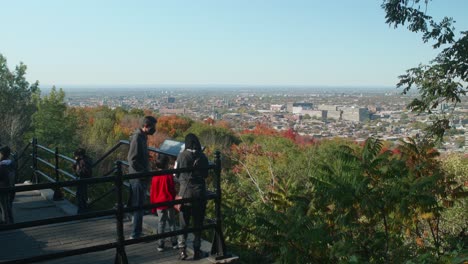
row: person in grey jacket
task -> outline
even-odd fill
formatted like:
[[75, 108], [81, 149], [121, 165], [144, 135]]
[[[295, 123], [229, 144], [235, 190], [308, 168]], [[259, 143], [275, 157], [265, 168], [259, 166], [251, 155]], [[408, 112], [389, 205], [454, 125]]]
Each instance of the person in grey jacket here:
[[[183, 198], [196, 198], [193, 202], [182, 204], [179, 214], [179, 223], [181, 228], [184, 229], [190, 225], [190, 220], [193, 219], [193, 226], [196, 228], [202, 226], [205, 218], [206, 202], [206, 186], [205, 179], [208, 175], [208, 169], [202, 169], [189, 172], [184, 172], [176, 175], [180, 185], [179, 193], [178, 195]], [[185, 138], [185, 149], [178, 155], [177, 162], [177, 168], [206, 168], [208, 165], [208, 159], [202, 151], [201, 145], [196, 135], [189, 133]], [[196, 260], [202, 258], [204, 254], [200, 249], [201, 243], [201, 231], [194, 232], [194, 238], [193, 242], [194, 254], [193, 259]], [[187, 258], [186, 245], [187, 234], [178, 236], [179, 258], [183, 260]]]
[[[140, 128], [137, 129], [131, 137], [127, 158], [129, 165], [129, 173], [138, 173], [150, 171], [149, 158], [147, 142], [147, 135], [153, 135], [156, 131], [157, 118], [151, 116], [146, 116], [143, 120]], [[130, 184], [131, 186], [129, 198], [129, 206], [141, 206], [144, 204], [146, 192], [148, 188], [147, 179], [131, 179]], [[132, 217], [133, 228], [130, 239], [138, 238], [142, 236], [142, 226], [144, 210], [133, 211], [133, 219]]]

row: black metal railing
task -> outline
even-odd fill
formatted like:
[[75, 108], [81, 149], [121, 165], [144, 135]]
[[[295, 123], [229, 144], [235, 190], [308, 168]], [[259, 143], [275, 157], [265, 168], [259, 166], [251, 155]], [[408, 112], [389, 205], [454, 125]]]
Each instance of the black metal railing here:
[[[95, 161], [92, 166], [94, 168], [96, 167], [104, 160], [119, 149], [122, 146], [127, 146], [131, 143], [127, 140], [120, 140], [118, 143], [111, 148], [105, 153], [104, 152], [103, 156]], [[116, 186], [114, 186], [109, 189], [105, 191], [99, 196], [95, 198], [91, 201], [88, 203], [88, 207], [92, 206], [107, 197], [114, 193], [116, 190]], [[170, 156], [177, 157], [174, 154], [157, 148], [152, 147], [148, 147], [148, 151], [160, 154], [164, 154]], [[125, 182], [124, 181], [123, 186], [128, 189], [130, 188], [130, 187], [129, 183]], [[128, 162], [124, 161], [121, 161], [121, 164], [127, 167], [129, 166]], [[111, 174], [115, 171], [112, 170], [105, 174], [104, 175], [106, 176]]]
[[[18, 175], [23, 175], [29, 161], [32, 159], [32, 164], [29, 166], [32, 171], [30, 182], [39, 183], [43, 179], [49, 182], [56, 182], [62, 177], [66, 179], [77, 179], [75, 175], [63, 169], [60, 165], [61, 161], [64, 161], [74, 165], [75, 160], [65, 155], [60, 154], [58, 148], [53, 150], [39, 144], [37, 139], [33, 138], [15, 157], [17, 171], [16, 173], [18, 181]], [[127, 140], [120, 140], [117, 144], [112, 147], [92, 164], [93, 170], [112, 154], [116, 152], [121, 146], [129, 145], [131, 143]], [[179, 142], [170, 140], [166, 140], [163, 144], [169, 142], [170, 148], [160, 149], [149, 146], [148, 151], [175, 157], [178, 155], [174, 151], [178, 146], [174, 146], [175, 142], [183, 144]], [[115, 192], [115, 185], [109, 189], [100, 192], [99, 196], [94, 198], [90, 196], [91, 201], [88, 203], [88, 207], [95, 205]], [[60, 200], [64, 197], [62, 189], [67, 192], [69, 196], [76, 197], [76, 192], [67, 187], [61, 188], [54, 188], [53, 200]], [[48, 160], [40, 154], [43, 152], [53, 156], [53, 162]], [[44, 166], [54, 171], [53, 175], [47, 173], [39, 168]], [[102, 175], [107, 176], [113, 173], [113, 169]], [[129, 187], [129, 183], [124, 182], [124, 187], [128, 189]], [[123, 165], [128, 166], [128, 162], [122, 161]], [[30, 154], [27, 153], [30, 147], [32, 150]]]
[[[111, 249], [115, 247], [116, 251], [115, 263], [128, 263], [125, 250], [125, 246], [139, 243], [152, 241], [172, 236], [210, 229], [214, 230], [213, 241], [211, 252], [211, 257], [216, 261], [228, 257], [222, 232], [221, 195], [220, 179], [221, 175], [221, 170], [220, 153], [218, 150], [215, 155], [215, 161], [205, 168], [190, 169], [186, 168], [155, 171], [142, 173], [124, 174], [122, 168], [124, 162], [120, 161], [115, 162], [114, 176], [106, 176], [84, 179], [78, 179], [74, 176], [72, 180], [62, 181], [57, 178], [48, 177], [49, 183], [39, 183], [37, 175], [45, 176], [49, 176], [38, 168], [38, 162], [47, 164], [40, 160], [37, 154], [38, 148], [45, 149], [37, 144], [37, 140], [33, 139], [33, 154], [32, 152], [34, 172], [36, 179], [33, 184], [20, 186], [0, 188], [0, 193], [13, 192], [20, 192], [45, 189], [57, 189], [86, 184], [92, 185], [100, 183], [113, 182], [115, 186], [116, 202], [117, 206], [112, 209], [96, 211], [83, 214], [44, 219], [4, 225], [0, 225], [0, 234], [3, 231], [61, 223], [107, 216], [115, 216], [116, 220], [116, 241], [93, 246], [87, 246], [70, 250], [24, 258], [4, 261], [0, 263], [30, 263], [55, 259]], [[177, 204], [189, 203], [197, 198], [188, 198], [160, 203], [148, 204], [138, 207], [129, 207], [125, 208], [123, 200], [124, 184], [124, 180], [145, 178], [176, 173], [195, 171], [196, 170], [212, 170], [214, 177], [213, 186], [215, 190], [207, 192], [206, 200], [212, 200], [215, 204], [215, 219], [207, 219], [202, 226], [190, 228], [186, 228], [174, 231], [157, 234], [129, 240], [125, 240], [123, 232], [124, 213], [133, 212], [139, 210], [146, 210], [163, 206], [173, 206]], [[55, 176], [62, 172], [58, 167], [58, 162], [52, 164], [48, 162], [49, 167], [54, 166], [56, 172]], [[55, 157], [64, 158], [59, 154], [57, 150], [54, 153]]]
[[[76, 164], [75, 160], [65, 155], [60, 154], [57, 147], [53, 150], [39, 144], [36, 138], [33, 138], [31, 142], [24, 148], [21, 157], [32, 157], [33, 162], [31, 168], [33, 172], [31, 179], [31, 182], [38, 183], [43, 179], [49, 182], [55, 182], [59, 181], [61, 177], [76, 180], [76, 176], [60, 167], [60, 163], [62, 160], [71, 164]], [[112, 147], [92, 164], [93, 169], [97, 167], [98, 165], [121, 147], [130, 144], [128, 140], [120, 140], [117, 144]], [[69, 188], [66, 187], [62, 188], [54, 188], [53, 200], [60, 200], [64, 197], [62, 189], [66, 191], [71, 197], [76, 197], [76, 192]], [[96, 204], [109, 196], [115, 192], [115, 185], [108, 190], [104, 191], [102, 195], [100, 195], [89, 202], [88, 203], [88, 207]], [[148, 151], [173, 156], [175, 154], [152, 147], [149, 147]], [[43, 152], [53, 156], [54, 162], [52, 163], [42, 156], [40, 152]], [[40, 169], [42, 165], [54, 171], [53, 176]], [[30, 145], [32, 147], [32, 151], [30, 155], [23, 155]], [[113, 173], [114, 169], [103, 175], [107, 176]], [[129, 184], [124, 182], [124, 187], [129, 188]], [[122, 161], [122, 164], [128, 166], [128, 162]]]

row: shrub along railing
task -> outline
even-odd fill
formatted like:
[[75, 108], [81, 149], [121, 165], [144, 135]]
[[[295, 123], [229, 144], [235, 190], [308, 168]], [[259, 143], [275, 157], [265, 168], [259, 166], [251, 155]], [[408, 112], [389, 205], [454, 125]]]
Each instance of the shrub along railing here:
[[[123, 169], [124, 161], [115, 161], [115, 166], [111, 173], [115, 175], [80, 179], [59, 168], [59, 159], [71, 162], [76, 162], [72, 159], [58, 153], [58, 148], [53, 151], [37, 144], [37, 140], [33, 139], [32, 143], [33, 149], [32, 153], [34, 176], [33, 184], [11, 187], [0, 188], [0, 192], [22, 192], [35, 190], [54, 189], [54, 199], [63, 197], [60, 193], [60, 187], [74, 195], [68, 187], [84, 184], [92, 185], [102, 183], [114, 182], [115, 188], [109, 193], [115, 193], [116, 205], [113, 209], [94, 211], [82, 214], [37, 220], [4, 225], [0, 225], [0, 232], [10, 230], [48, 225], [107, 216], [116, 216], [116, 241], [93, 246], [84, 247], [48, 254], [44, 254], [26, 258], [9, 260], [0, 263], [29, 263], [55, 259], [111, 249], [116, 248], [115, 263], [128, 263], [125, 250], [125, 246], [139, 243], [152, 241], [172, 236], [210, 229], [214, 230], [213, 241], [211, 251], [211, 258], [215, 261], [222, 261], [228, 257], [222, 229], [221, 198], [222, 194], [220, 184], [221, 171], [220, 152], [215, 152], [215, 161], [205, 168], [190, 169], [186, 168], [155, 171], [142, 173], [124, 174]], [[123, 230], [124, 214], [140, 210], [147, 210], [163, 206], [173, 206], [177, 204], [189, 203], [196, 199], [189, 198], [153, 204], [147, 204], [140, 207], [125, 207], [123, 202], [124, 180], [156, 177], [162, 175], [193, 171], [197, 170], [212, 170], [214, 191], [207, 191], [206, 199], [215, 201], [215, 219], [207, 219], [202, 226], [145, 236], [140, 238], [125, 240]], [[38, 156], [38, 148], [55, 155], [55, 165]], [[54, 170], [54, 177], [50, 176], [38, 166], [38, 162]], [[128, 144], [128, 141], [121, 141], [103, 156], [107, 157], [121, 145]], [[152, 148], [149, 150], [174, 156], [173, 154]], [[39, 176], [44, 177], [49, 183], [39, 183]], [[60, 174], [72, 179], [70, 180], [60, 181]], [[96, 165], [104, 159], [100, 158], [93, 164]]]

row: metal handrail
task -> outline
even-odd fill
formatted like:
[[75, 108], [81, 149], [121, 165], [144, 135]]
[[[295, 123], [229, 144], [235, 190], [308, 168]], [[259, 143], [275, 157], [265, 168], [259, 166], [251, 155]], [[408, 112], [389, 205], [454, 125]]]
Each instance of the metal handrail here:
[[[22, 170], [23, 168], [27, 166], [27, 161], [29, 161], [31, 157], [31, 155], [26, 156], [27, 158], [22, 165], [22, 166], [17, 169], [17, 175], [18, 173], [18, 172]], [[16, 160], [19, 161], [19, 159]]]
[[54, 154], [56, 153], [52, 150], [44, 146], [37, 144], [36, 145], [37, 147], [43, 150], [52, 154]]
[[20, 154], [17, 155], [17, 160], [21, 159], [25, 153], [27, 149], [31, 146], [32, 142], [30, 141], [23, 149], [20, 153]]
[[[24, 222], [14, 224], [0, 225], [0, 231], [29, 227], [40, 226], [55, 223], [60, 223], [104, 216], [115, 215], [116, 219], [117, 241], [90, 247], [85, 247], [76, 249], [7, 261], [1, 263], [28, 263], [55, 259], [115, 248], [116, 250], [116, 263], [128, 263], [125, 251], [125, 246], [139, 243], [152, 241], [171, 236], [209, 229], [214, 229], [214, 238], [211, 251], [211, 255], [218, 259], [227, 257], [221, 227], [221, 219], [220, 204], [221, 200], [220, 179], [220, 175], [221, 169], [219, 152], [217, 152], [215, 165], [210, 165], [204, 169], [210, 169], [214, 170], [215, 184], [216, 191], [207, 193], [206, 200], [214, 200], [215, 204], [215, 211], [216, 219], [195, 228], [187, 228], [175, 231], [152, 235], [136, 239], [126, 240], [123, 236], [123, 221], [124, 213], [139, 210], [156, 208], [164, 205], [169, 206], [195, 201], [198, 198], [187, 198], [159, 203], [150, 204], [137, 207], [124, 208], [123, 201], [123, 184], [124, 180], [141, 178], [146, 178], [161, 175], [198, 170], [193, 168], [173, 169], [130, 174], [123, 175], [122, 170], [122, 162], [117, 162], [116, 170], [116, 176], [111, 176], [99, 177], [84, 179], [74, 179], [70, 181], [57, 181], [51, 178], [49, 183], [39, 183], [31, 185], [26, 185], [0, 188], [0, 192], [16, 192], [73, 186], [81, 184], [95, 184], [105, 182], [114, 182], [116, 187], [117, 207], [113, 209], [88, 213], [84, 214]], [[34, 172], [45, 177], [50, 177], [42, 171], [36, 169]]]
[[58, 169], [58, 170], [61, 174], [65, 175], [70, 178], [73, 179], [77, 179], [79, 178], [74, 175], [70, 173], [69, 172], [62, 169]]
[[109, 150], [100, 158], [93, 163], [92, 167], [94, 167], [98, 165], [101, 162], [107, 157], [111, 154], [122, 145], [125, 144], [129, 144], [128, 140], [121, 140]]
[[41, 158], [37, 157], [36, 159], [42, 163], [53, 169], [55, 169], [55, 165], [54, 165], [51, 163]]
[[[42, 173], [37, 173], [42, 176], [51, 182], [56, 182], [60, 174], [72, 179], [78, 179], [74, 175], [62, 169], [58, 168], [58, 159], [60, 158], [73, 164], [77, 164], [75, 160], [67, 156], [58, 153], [58, 148], [54, 151], [44, 146], [37, 144], [37, 139], [33, 139], [31, 142], [33, 146], [36, 149], [35, 156], [34, 153], [32, 155], [35, 162], [32, 167], [33, 171], [37, 172], [38, 161], [43, 164], [53, 169], [55, 169], [56, 173], [56, 178], [54, 181], [50, 175]], [[93, 163], [91, 167], [96, 167], [100, 163], [106, 158], [116, 151], [120, 146], [124, 145], [128, 145], [131, 143], [127, 140], [121, 140], [110, 149], [100, 158]], [[56, 165], [53, 164], [38, 156], [37, 153], [37, 149], [40, 149], [55, 155]], [[104, 193], [104, 194], [90, 202], [89, 204], [94, 204], [98, 201], [104, 199], [106, 196], [112, 194], [112, 188]], [[148, 147], [148, 151], [164, 154], [171, 156], [174, 156], [174, 154], [152, 147]], [[54, 189], [54, 198], [61, 199], [62, 195], [59, 189]], [[65, 191], [76, 197], [76, 192], [75, 192], [68, 188], [64, 188]], [[120, 161], [121, 164], [128, 167], [129, 163], [126, 161]], [[123, 186], [130, 189], [130, 184], [124, 181]]]
[[[41, 176], [45, 178], [49, 181], [53, 183], [57, 182], [56, 181], [56, 180], [52, 178], [48, 175], [41, 171], [37, 171], [35, 172], [41, 175]], [[76, 197], [76, 192], [67, 187], [63, 187], [64, 191], [65, 190], [73, 196]], [[55, 187], [57, 186], [52, 186]]]
[[[119, 142], [110, 149], [100, 158], [94, 162], [92, 166], [95, 167], [107, 157], [117, 150], [121, 145], [130, 145], [130, 141], [126, 140], [119, 140]], [[148, 150], [152, 152], [163, 154], [170, 156], [174, 156], [173, 154], [162, 150], [158, 148], [152, 147], [148, 147]]]
[[99, 201], [103, 199], [109, 195], [115, 192], [116, 191], [116, 187], [114, 187], [110, 189], [101, 195], [90, 202], [88, 203], [88, 207], [90, 207]]
[[[56, 166], [49, 162], [41, 158], [37, 157], [35, 159], [46, 165], [50, 168], [57, 170], [57, 172], [70, 178], [74, 180], [78, 178], [74, 176], [70, 173], [61, 169], [57, 168]], [[43, 172], [39, 170], [36, 170], [35, 173], [37, 173], [51, 182], [57, 182], [57, 179], [55, 179], [51, 177]], [[73, 196], [76, 197], [76, 192], [69, 188], [65, 187], [63, 189]], [[44, 149], [46, 148], [41, 148]]]
[[[46, 165], [48, 167], [56, 170], [56, 174], [61, 174], [73, 180], [79, 179], [76, 176], [62, 169], [58, 168], [58, 160], [59, 158], [73, 164], [77, 164], [75, 160], [63, 154], [59, 154], [57, 149], [54, 151], [44, 146], [37, 144], [37, 140], [31, 140], [32, 144], [37, 148], [47, 152], [56, 156], [56, 165], [55, 165], [40, 157], [36, 154], [34, 158], [42, 164]], [[119, 147], [123, 144], [129, 144], [128, 141], [122, 140], [121, 141], [104, 154], [103, 156], [92, 165], [94, 167], [111, 154]], [[57, 181], [50, 176], [38, 170], [33, 167], [32, 169], [38, 174], [49, 181], [53, 183]], [[67, 187], [63, 187], [63, 189], [76, 198], [76, 192]], [[56, 192], [60, 193], [59, 189], [56, 187], [54, 194]], [[93, 204], [97, 201], [95, 200], [90, 203]], [[124, 186], [128, 187], [128, 183]], [[58, 197], [62, 197], [59, 193]], [[101, 199], [105, 197], [104, 195]], [[36, 164], [37, 167], [37, 161]], [[58, 175], [55, 176], [58, 177]]]
[[[62, 175], [74, 180], [78, 178], [67, 171], [59, 168], [59, 161], [60, 159], [71, 163], [76, 164], [75, 160], [65, 155], [58, 153], [58, 149], [56, 146], [55, 151], [44, 146], [37, 144], [37, 139], [34, 138], [30, 143], [33, 147], [33, 152], [31, 155], [33, 158], [33, 164], [32, 168], [35, 173], [40, 175], [46, 179], [51, 182], [55, 182], [59, 181], [59, 175]], [[38, 166], [38, 161], [43, 164], [55, 170], [55, 180], [51, 176], [44, 173], [43, 172], [39, 173]], [[46, 152], [55, 156], [55, 165], [48, 161], [44, 159], [39, 157], [37, 153], [37, 149], [40, 149]], [[54, 200], [58, 200], [63, 199], [63, 195], [61, 192], [60, 188], [56, 187], [54, 190]], [[76, 192], [69, 188], [65, 187], [63, 189], [76, 198]]]

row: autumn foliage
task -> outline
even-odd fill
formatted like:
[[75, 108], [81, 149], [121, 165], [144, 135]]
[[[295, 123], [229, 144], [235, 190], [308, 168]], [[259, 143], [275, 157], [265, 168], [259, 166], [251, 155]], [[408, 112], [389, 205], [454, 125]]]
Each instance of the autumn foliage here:
[[[128, 140], [130, 135], [141, 126], [141, 120], [148, 112], [158, 118], [157, 133], [147, 138], [149, 146], [157, 148], [166, 139], [182, 140], [187, 133], [195, 133], [206, 148], [205, 152], [211, 159], [215, 150], [222, 151], [223, 220], [228, 245], [243, 256], [243, 262], [250, 263], [404, 263], [421, 263], [421, 256], [442, 261], [452, 251], [464, 246], [466, 219], [459, 212], [464, 211], [466, 200], [466, 161], [456, 159], [451, 166], [441, 167], [440, 154], [429, 142], [408, 138], [395, 145], [374, 138], [358, 143], [339, 138], [317, 141], [310, 137], [300, 135], [292, 129], [279, 131], [259, 122], [253, 129], [235, 133], [227, 122], [210, 119], [200, 122], [179, 116], [158, 116], [146, 110], [127, 110], [120, 108], [97, 107], [93, 108], [66, 108], [68, 127], [76, 127], [75, 131], [63, 136], [73, 148], [80, 146], [86, 148], [93, 158], [100, 157], [121, 140]], [[112, 170], [115, 160], [125, 160], [127, 149], [123, 146], [105, 160], [97, 169], [96, 176]], [[95, 189], [90, 192], [100, 195], [102, 190]], [[457, 227], [449, 221], [455, 221]]]
[[190, 119], [174, 115], [170, 115], [172, 116], [162, 116], [158, 118], [158, 120], [157, 129], [158, 133], [166, 134], [168, 136], [172, 138], [175, 138], [182, 135], [183, 132], [187, 130], [190, 126], [192, 121]]

